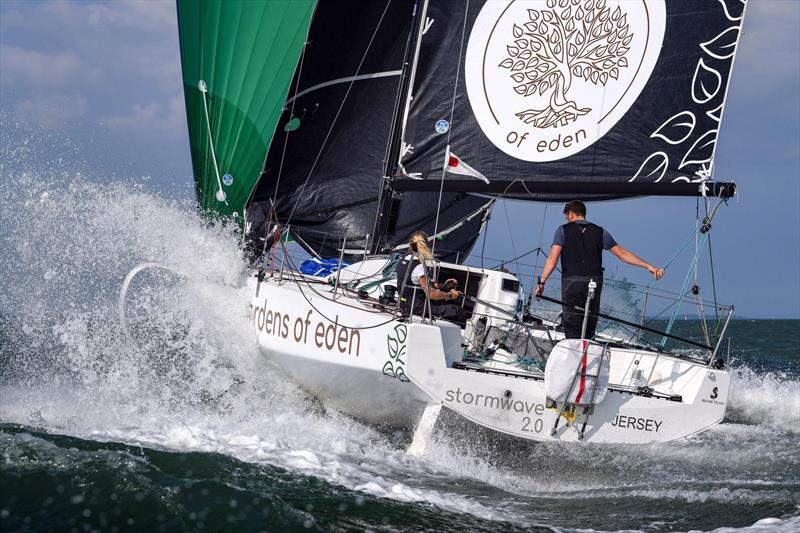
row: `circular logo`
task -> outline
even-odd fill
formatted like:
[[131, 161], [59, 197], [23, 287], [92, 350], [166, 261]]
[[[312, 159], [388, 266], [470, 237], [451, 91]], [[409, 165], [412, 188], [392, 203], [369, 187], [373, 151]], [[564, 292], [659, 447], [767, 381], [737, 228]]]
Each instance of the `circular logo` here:
[[234, 181], [233, 176], [229, 174], [225, 174], [222, 178], [222, 183], [226, 186], [230, 186], [233, 182]]
[[664, 0], [634, 0], [623, 2], [599, 0], [519, 0], [508, 2], [486, 2], [476, 20], [469, 39], [465, 61], [465, 76], [468, 97], [474, 114], [482, 130], [495, 146], [514, 158], [535, 162], [554, 161], [576, 154], [601, 138], [620, 120], [637, 99], [653, 71], [661, 49], [666, 21]]
[[442, 134], [446, 133], [449, 129], [449, 124], [447, 120], [441, 119], [436, 122], [435, 126], [435, 130], [438, 134]]

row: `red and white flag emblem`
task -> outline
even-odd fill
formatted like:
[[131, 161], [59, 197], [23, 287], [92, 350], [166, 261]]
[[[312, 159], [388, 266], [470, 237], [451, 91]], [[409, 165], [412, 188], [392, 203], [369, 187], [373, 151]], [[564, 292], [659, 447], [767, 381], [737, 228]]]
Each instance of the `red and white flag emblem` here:
[[457, 156], [454, 153], [450, 152], [448, 156], [448, 161], [446, 167], [446, 171], [451, 173], [469, 176], [477, 178], [488, 184], [489, 180], [482, 174], [465, 163]]

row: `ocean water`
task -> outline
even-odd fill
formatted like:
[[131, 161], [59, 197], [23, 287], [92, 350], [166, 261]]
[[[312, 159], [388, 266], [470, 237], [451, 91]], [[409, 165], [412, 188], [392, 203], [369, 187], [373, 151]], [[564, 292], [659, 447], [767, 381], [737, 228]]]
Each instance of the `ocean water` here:
[[[53, 175], [22, 168], [13, 170], [15, 186], [0, 197], [0, 461], [0, 531], [301, 531], [308, 530], [623, 531], [799, 531], [800, 523], [800, 320], [735, 320], [730, 327], [734, 376], [728, 416], [724, 424], [682, 442], [645, 446], [524, 443], [482, 430], [446, 414], [437, 426], [435, 443], [419, 458], [404, 453], [411, 435], [368, 426], [326, 408], [287, 380], [258, 355], [247, 309], [248, 294], [239, 287], [245, 269], [231, 229], [204, 223], [187, 205], [162, 198], [136, 185], [97, 183], [70, 172]], [[170, 270], [147, 271], [134, 279], [123, 305], [129, 336], [120, 328], [119, 290], [128, 271], [144, 261], [158, 262]], [[698, 324], [681, 320], [675, 332], [688, 334]]]

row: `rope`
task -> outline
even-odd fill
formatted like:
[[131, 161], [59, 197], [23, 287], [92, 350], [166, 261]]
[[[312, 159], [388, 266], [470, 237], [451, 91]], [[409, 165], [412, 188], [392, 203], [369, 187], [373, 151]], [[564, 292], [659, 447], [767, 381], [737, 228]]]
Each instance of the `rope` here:
[[[717, 302], [716, 286], [715, 279], [715, 273], [713, 259], [713, 255], [711, 243], [711, 236], [709, 232], [708, 237], [708, 246], [710, 265], [711, 274], [712, 280], [712, 289], [714, 305], [715, 315], [715, 319], [718, 324], [720, 319], [719, 314], [719, 310]], [[707, 204], [706, 206], [706, 212], [707, 210]]]
[[540, 233], [539, 238], [538, 245], [536, 249], [537, 253], [536, 258], [535, 270], [538, 270], [539, 266], [539, 252], [543, 252], [542, 247], [543, 240], [544, 226], [546, 221], [547, 209], [549, 204], [545, 203], [543, 212], [542, 221], [540, 225]]
[[[377, 314], [383, 314], [382, 310], [377, 312], [348, 304], [328, 297], [314, 289], [305, 277], [300, 278], [308, 287], [308, 288], [318, 296], [329, 301], [368, 313]], [[336, 321], [330, 318], [316, 307], [306, 295], [302, 288], [299, 280], [294, 279], [292, 280], [297, 286], [299, 291], [310, 307], [326, 320], [332, 324]], [[374, 329], [398, 320], [393, 316], [388, 320], [371, 326], [347, 326], [342, 323], [340, 325], [349, 329], [360, 330]], [[298, 270], [284, 246], [282, 246], [285, 257], [291, 268], [296, 271]]]
[[207, 88], [206, 84], [202, 79], [198, 84], [198, 88], [201, 92], [203, 97], [204, 110], [209, 140], [209, 144], [211, 149], [212, 160], [214, 167], [216, 179], [218, 186], [218, 190], [215, 196], [217, 200], [223, 202], [227, 207], [228, 203], [222, 187], [213, 140], [207, 101]]
[[[484, 257], [486, 240], [488, 232], [488, 228], [490, 220], [491, 220], [491, 216], [488, 216], [486, 222], [486, 227], [484, 228], [482, 244], [481, 248], [480, 263], [482, 270], [484, 267]], [[466, 257], [468, 258], [473, 254], [471, 254]]]

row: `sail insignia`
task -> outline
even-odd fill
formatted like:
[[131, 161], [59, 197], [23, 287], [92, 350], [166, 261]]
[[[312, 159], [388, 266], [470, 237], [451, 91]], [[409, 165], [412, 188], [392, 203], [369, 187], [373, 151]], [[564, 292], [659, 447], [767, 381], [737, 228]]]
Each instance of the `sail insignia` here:
[[[537, 200], [606, 199], [646, 194], [667, 195], [700, 195], [721, 190], [732, 193], [736, 186], [687, 187], [713, 178], [713, 159], [728, 83], [741, 28], [741, 16], [732, 16], [725, 2], [694, 3], [641, 0], [626, 2], [599, 0], [518, 0], [511, 2], [429, 0], [426, 15], [436, 21], [421, 37], [422, 58], [414, 73], [415, 82], [402, 142], [415, 148], [403, 153], [399, 166], [420, 181], [398, 184], [398, 190], [432, 190], [419, 182], [459, 180], [458, 176], [442, 171], [441, 162], [449, 150], [468, 160], [472, 168], [492, 181], [492, 189], [478, 182], [458, 190]], [[452, 111], [447, 138], [438, 133], [435, 125]], [[526, 187], [507, 187], [522, 180]]]

